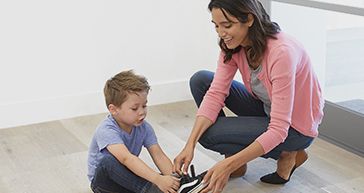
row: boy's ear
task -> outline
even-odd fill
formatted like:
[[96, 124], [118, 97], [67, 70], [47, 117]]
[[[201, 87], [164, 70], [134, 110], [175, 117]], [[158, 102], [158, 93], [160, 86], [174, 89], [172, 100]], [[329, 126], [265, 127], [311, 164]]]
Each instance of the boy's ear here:
[[118, 113], [117, 108], [115, 105], [111, 104], [109, 104], [108, 107], [109, 112], [113, 115], [116, 115]]

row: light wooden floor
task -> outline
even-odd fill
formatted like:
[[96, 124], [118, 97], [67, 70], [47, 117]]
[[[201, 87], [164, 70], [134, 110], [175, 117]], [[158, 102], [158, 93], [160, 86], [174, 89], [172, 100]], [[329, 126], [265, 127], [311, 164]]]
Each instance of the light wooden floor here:
[[[106, 114], [97, 114], [88, 116], [56, 121], [0, 130], [0, 193], [91, 193], [86, 175], [87, 169], [87, 149], [94, 130], [97, 124], [104, 118]], [[248, 171], [245, 177], [231, 180], [224, 192], [229, 193], [295, 193], [299, 192], [316, 193], [364, 193], [364, 159], [317, 138], [309, 150], [310, 159], [294, 173], [289, 183], [283, 186], [279, 185], [269, 185], [259, 182], [259, 177], [275, 170], [275, 161], [260, 158], [248, 164]], [[149, 107], [148, 121], [153, 125], [162, 147], [172, 160], [183, 146], [189, 134], [196, 109], [192, 101], [176, 103]], [[206, 150], [198, 145], [195, 156], [194, 164], [198, 173], [209, 168], [217, 161], [223, 159], [220, 155]], [[152, 160], [143, 150], [141, 157], [150, 165]]]

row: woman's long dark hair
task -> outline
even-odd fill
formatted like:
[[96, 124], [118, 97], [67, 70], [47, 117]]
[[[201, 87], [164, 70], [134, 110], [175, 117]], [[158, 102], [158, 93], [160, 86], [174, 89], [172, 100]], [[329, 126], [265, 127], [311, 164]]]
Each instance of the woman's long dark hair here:
[[[266, 12], [261, 3], [257, 0], [211, 0], [208, 6], [208, 8], [211, 12], [213, 8], [221, 9], [226, 18], [226, 12], [231, 15], [235, 17], [242, 23], [246, 23], [248, 20], [248, 14], [251, 14], [254, 18], [253, 25], [249, 29], [248, 33], [248, 37], [252, 42], [251, 47], [245, 48], [247, 51], [247, 56], [250, 63], [255, 64], [260, 63], [266, 48], [267, 38], [271, 38], [276, 39], [275, 35], [280, 31], [280, 26], [276, 23], [271, 21], [269, 16]], [[231, 60], [233, 54], [239, 52], [242, 46], [238, 46], [237, 48], [233, 49], [228, 49], [222, 38], [219, 42], [220, 48], [224, 51], [225, 55], [224, 61], [225, 63]]]

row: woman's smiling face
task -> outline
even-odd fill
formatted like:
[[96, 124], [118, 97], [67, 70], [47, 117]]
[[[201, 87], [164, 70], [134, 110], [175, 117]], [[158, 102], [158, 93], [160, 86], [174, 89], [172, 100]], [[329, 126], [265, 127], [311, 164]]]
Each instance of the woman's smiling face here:
[[254, 20], [252, 15], [248, 13], [248, 20], [246, 23], [242, 23], [235, 17], [231, 15], [223, 9], [217, 8], [213, 8], [211, 12], [212, 16], [212, 22], [215, 24], [215, 28], [219, 36], [224, 42], [227, 48], [229, 49], [233, 49], [239, 46], [240, 45], [244, 47], [248, 45], [250, 45], [250, 41], [248, 37], [248, 33], [249, 27], [253, 24]]

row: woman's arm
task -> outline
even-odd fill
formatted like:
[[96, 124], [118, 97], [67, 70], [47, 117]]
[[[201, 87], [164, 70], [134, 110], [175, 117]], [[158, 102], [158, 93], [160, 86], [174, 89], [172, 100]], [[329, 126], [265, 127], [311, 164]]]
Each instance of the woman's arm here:
[[[173, 171], [177, 172], [179, 175], [182, 172], [186, 174], [188, 170], [189, 165], [191, 162], [193, 158], [194, 153], [194, 149], [198, 140], [201, 136], [207, 129], [208, 127], [212, 125], [212, 121], [207, 118], [203, 116], [197, 116], [191, 133], [183, 149], [174, 160], [174, 167]], [[183, 170], [182, 168], [183, 165]]]
[[195, 148], [196, 145], [199, 139], [202, 135], [207, 129], [208, 128], [213, 124], [211, 120], [203, 116], [197, 116], [192, 130], [190, 135], [187, 141], [186, 146], [190, 146], [194, 148]]
[[253, 160], [258, 157], [262, 156], [264, 154], [264, 150], [260, 143], [259, 143], [256, 141], [255, 141], [252, 143], [247, 147], [234, 155], [227, 158], [226, 157], [227, 164], [228, 162], [228, 167], [231, 172], [235, 171], [237, 169], [248, 162]]

